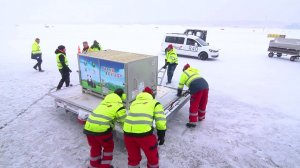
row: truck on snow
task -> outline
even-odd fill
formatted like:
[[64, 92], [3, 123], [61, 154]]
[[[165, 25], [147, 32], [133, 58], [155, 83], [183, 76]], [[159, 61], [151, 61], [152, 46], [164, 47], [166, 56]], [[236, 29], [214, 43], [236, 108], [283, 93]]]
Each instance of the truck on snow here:
[[[97, 52], [92, 52], [84, 54], [78, 54], [78, 58], [80, 85], [69, 87], [56, 91], [52, 91], [48, 94], [53, 97], [57, 108], [61, 108], [68, 112], [72, 112], [78, 115], [78, 120], [83, 121], [87, 119], [89, 114], [93, 111], [106, 95], [121, 87], [126, 92], [127, 97], [124, 103], [125, 106], [128, 111], [131, 102], [135, 99], [136, 95], [142, 91], [146, 86], [151, 87], [154, 92], [158, 101], [163, 105], [167, 119], [168, 120], [189, 100], [190, 96], [185, 90], [182, 97], [177, 97], [177, 88], [174, 88], [161, 85], [165, 73], [165, 69], [158, 70], [158, 61], [157, 56], [152, 56], [112, 50], [105, 50]], [[117, 132], [122, 132], [120, 127], [116, 126]], [[120, 133], [116, 135], [120, 138], [122, 138]]]
[[280, 57], [284, 55], [289, 56], [287, 55], [291, 55], [290, 60], [293, 61], [294, 61], [300, 57], [300, 39], [284, 38], [276, 38], [272, 40], [270, 40], [268, 49], [269, 53], [268, 55], [269, 57], [273, 57], [275, 55], [278, 57]]

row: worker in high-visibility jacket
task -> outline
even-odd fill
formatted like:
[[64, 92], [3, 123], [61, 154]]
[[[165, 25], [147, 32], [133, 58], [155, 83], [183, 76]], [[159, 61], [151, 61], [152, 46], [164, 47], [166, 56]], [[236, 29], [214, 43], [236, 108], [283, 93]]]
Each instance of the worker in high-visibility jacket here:
[[91, 48], [93, 52], [101, 51], [101, 47], [99, 43], [95, 40], [94, 39], [93, 46], [92, 44]]
[[66, 50], [65, 46], [61, 45], [55, 50], [57, 66], [62, 77], [57, 87], [57, 90], [60, 90], [64, 82], [66, 87], [73, 86], [70, 83], [70, 72], [72, 72], [68, 65], [68, 59], [66, 55]]
[[34, 66], [33, 68], [36, 70], [39, 70], [39, 72], [44, 72], [44, 69], [43, 71], [41, 67], [42, 61], [42, 54], [39, 43], [40, 43], [40, 39], [38, 38], [37, 37], [32, 45], [31, 59], [33, 59], [37, 60], [37, 62]]
[[[143, 150], [147, 158], [147, 167], [158, 168], [159, 166], [158, 144], [163, 146], [166, 129], [166, 118], [163, 107], [159, 102], [154, 99], [154, 95], [152, 89], [147, 86], [143, 91], [143, 92], [137, 95], [135, 99], [130, 106], [129, 112], [125, 120], [123, 128], [124, 134], [124, 140], [125, 144], [128, 154], [128, 167], [139, 167], [140, 162], [142, 158], [141, 154], [141, 150]], [[158, 140], [153, 133], [153, 123], [154, 119], [156, 125]]]
[[167, 83], [165, 84], [169, 84], [171, 83], [174, 72], [178, 64], [178, 58], [177, 53], [175, 49], [172, 44], [169, 44], [167, 48], [166, 49], [167, 52], [166, 53], [165, 65], [163, 67], [165, 70], [168, 65], [167, 74]]
[[90, 52], [94, 52], [93, 51], [89, 46], [87, 41], [84, 41], [83, 44], [83, 48], [82, 53], [86, 54], [86, 53]]
[[108, 94], [100, 104], [93, 111], [89, 116], [87, 120], [84, 128], [84, 132], [87, 136], [88, 143], [91, 147], [90, 154], [90, 167], [105, 168], [110, 168], [114, 167], [111, 164], [113, 158], [113, 154], [114, 144], [112, 131], [114, 128], [116, 121], [119, 121], [122, 125], [125, 119], [126, 115], [125, 108], [122, 101], [126, 99], [126, 95], [124, 93], [123, 89], [115, 89], [114, 93]]
[[184, 85], [186, 85], [189, 89], [189, 91], [191, 95], [190, 102], [189, 117], [189, 121], [186, 125], [188, 128], [195, 127], [197, 122], [202, 120], [205, 119], [206, 110], [206, 106], [208, 101], [208, 97], [209, 87], [207, 82], [204, 78], [199, 75], [199, 70], [196, 69], [189, 66], [191, 65], [187, 64], [186, 64], [183, 69], [183, 73], [181, 75], [179, 84], [178, 89], [177, 96], [181, 96]]

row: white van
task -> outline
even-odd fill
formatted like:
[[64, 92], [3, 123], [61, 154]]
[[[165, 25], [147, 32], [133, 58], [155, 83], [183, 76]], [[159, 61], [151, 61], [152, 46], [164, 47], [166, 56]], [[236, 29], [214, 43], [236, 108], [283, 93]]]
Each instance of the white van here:
[[189, 56], [196, 57], [202, 60], [205, 60], [209, 58], [217, 58], [219, 55], [219, 50], [211, 46], [198, 37], [193, 35], [182, 34], [176, 33], [167, 33], [165, 37], [164, 41], [162, 44], [162, 51], [166, 51], [167, 46], [171, 43], [176, 50], [177, 50], [177, 53], [180, 57], [180, 55], [185, 56]]

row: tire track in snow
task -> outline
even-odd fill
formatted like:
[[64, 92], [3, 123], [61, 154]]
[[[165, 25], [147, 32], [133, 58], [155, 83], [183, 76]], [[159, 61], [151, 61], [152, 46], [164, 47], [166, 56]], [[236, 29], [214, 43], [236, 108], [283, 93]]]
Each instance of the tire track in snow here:
[[1, 130], [8, 126], [8, 125], [14, 121], [19, 117], [21, 116], [29, 110], [29, 109], [40, 101], [44, 99], [49, 93], [49, 92], [55, 88], [57, 87], [52, 87], [54, 88], [49, 89], [49, 91], [36, 100], [32, 103], [25, 109], [18, 113], [15, 118], [12, 119], [1, 126], [0, 129]]

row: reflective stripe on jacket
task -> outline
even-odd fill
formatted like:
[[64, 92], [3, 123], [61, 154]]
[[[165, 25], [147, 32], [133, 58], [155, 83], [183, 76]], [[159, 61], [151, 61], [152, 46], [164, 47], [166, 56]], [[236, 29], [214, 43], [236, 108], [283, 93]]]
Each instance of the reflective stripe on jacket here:
[[204, 89], [208, 89], [209, 87], [207, 81], [199, 75], [199, 70], [198, 70], [194, 68], [190, 67], [191, 68], [186, 69], [181, 75], [179, 83], [178, 89], [183, 89], [184, 85], [186, 85], [189, 89], [190, 90], [190, 94], [193, 94], [199, 91]]
[[123, 129], [125, 133], [141, 134], [149, 132], [152, 132], [153, 128], [153, 120], [155, 120], [156, 128], [158, 130], [166, 130], [166, 116], [165, 116], [163, 107], [159, 102], [154, 99], [153, 98], [151, 94], [145, 92], [141, 92], [143, 93], [138, 94], [135, 101], [133, 101], [130, 107], [130, 111], [129, 112], [124, 123]]
[[41, 50], [39, 44], [35, 41], [32, 45], [32, 54], [41, 54]]
[[168, 51], [166, 55], [166, 59], [168, 63], [173, 64], [173, 63], [178, 64], [178, 58], [176, 50], [174, 48], [172, 49], [169, 51]]
[[185, 84], [188, 88], [189, 87], [191, 82], [196, 79], [198, 78], [202, 78], [201, 77], [199, 74], [199, 70], [198, 70], [194, 68], [190, 67], [191, 68], [186, 69], [181, 75], [178, 88], [180, 89], [184, 89], [183, 88]]
[[124, 121], [126, 116], [126, 111], [121, 99], [117, 94], [113, 93], [112, 93], [108, 95], [107, 95], [104, 99], [93, 111], [89, 116], [85, 125], [84, 129], [91, 132], [102, 133], [100, 132], [105, 132], [109, 129], [114, 128], [115, 121], [119, 121], [122, 125]]
[[56, 54], [56, 58], [57, 64], [58, 69], [62, 69], [63, 67], [59, 57], [61, 56], [59, 55], [63, 55], [64, 57], [64, 61], [67, 66], [68, 66], [68, 60], [65, 54], [61, 53], [57, 53], [59, 54]]

